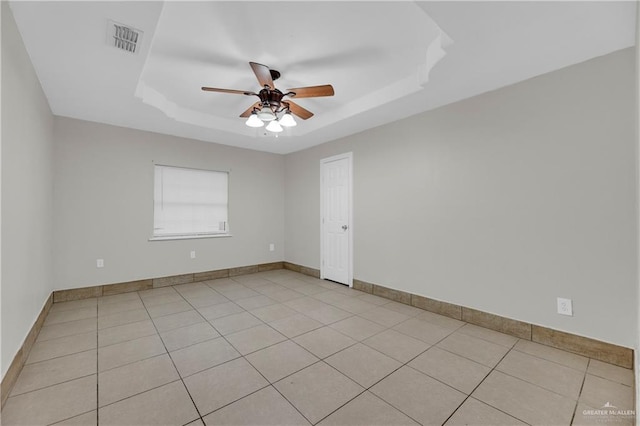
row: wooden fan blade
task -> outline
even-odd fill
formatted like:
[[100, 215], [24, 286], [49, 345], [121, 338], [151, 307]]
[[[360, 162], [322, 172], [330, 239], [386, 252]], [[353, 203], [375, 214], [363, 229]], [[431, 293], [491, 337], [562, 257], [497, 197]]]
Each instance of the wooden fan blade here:
[[292, 92], [296, 95], [288, 95], [296, 98], [306, 98], [315, 97], [334, 96], [334, 90], [331, 85], [321, 85], [319, 86], [312, 86], [299, 88], [295, 88], [287, 89], [285, 93]]
[[203, 87], [201, 88], [204, 92], [205, 91], [217, 92], [234, 94], [253, 95], [257, 95], [256, 93], [245, 91], [230, 89], [225, 89], [209, 87]]
[[305, 120], [312, 117], [314, 114], [311, 112], [302, 107], [295, 103], [287, 99], [286, 104], [288, 104], [289, 110], [295, 115]]
[[269, 67], [258, 63], [250, 62], [250, 65], [258, 80], [262, 88], [266, 85], [271, 89], [275, 89], [275, 88]]
[[250, 116], [254, 109], [259, 107], [261, 103], [260, 102], [256, 102], [239, 116], [243, 118], [247, 118]]

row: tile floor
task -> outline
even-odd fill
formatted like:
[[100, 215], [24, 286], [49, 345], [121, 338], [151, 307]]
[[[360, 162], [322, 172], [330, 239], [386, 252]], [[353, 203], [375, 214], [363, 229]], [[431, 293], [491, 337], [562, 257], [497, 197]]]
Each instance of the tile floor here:
[[2, 424], [199, 425], [393, 425], [416, 424], [560, 425], [604, 423], [633, 424], [633, 418], [619, 414], [603, 416], [597, 411], [607, 404], [621, 410], [633, 410], [633, 375], [632, 371], [492, 331], [286, 270], [280, 270], [237, 277], [55, 304], [51, 310], [21, 374], [2, 412]]

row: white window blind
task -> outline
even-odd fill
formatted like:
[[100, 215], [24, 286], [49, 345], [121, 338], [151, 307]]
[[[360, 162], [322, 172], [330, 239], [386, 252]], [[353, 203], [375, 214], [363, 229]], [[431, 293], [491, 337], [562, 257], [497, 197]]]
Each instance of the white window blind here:
[[189, 236], [221, 234], [228, 234], [228, 172], [222, 172], [155, 165], [154, 199], [154, 237]]

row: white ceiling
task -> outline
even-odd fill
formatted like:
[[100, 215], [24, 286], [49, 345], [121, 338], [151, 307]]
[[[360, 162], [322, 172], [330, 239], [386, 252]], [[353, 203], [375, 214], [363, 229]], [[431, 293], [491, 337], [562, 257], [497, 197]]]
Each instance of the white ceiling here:
[[[175, 2], [13, 1], [11, 7], [53, 114], [276, 153], [292, 152], [425, 111], [634, 45], [636, 5], [634, 1], [614, 2], [419, 2], [405, 1], [383, 2], [244, 2]], [[200, 91], [201, 86], [259, 91], [259, 85], [247, 62], [260, 62], [283, 73], [276, 85], [279, 89], [332, 83], [336, 93], [334, 97], [295, 100], [299, 104], [316, 115], [277, 137], [246, 127], [239, 115], [258, 98]], [[107, 29], [109, 19], [144, 31], [138, 53], [132, 55], [109, 46]], [[440, 45], [447, 53], [437, 62]]]

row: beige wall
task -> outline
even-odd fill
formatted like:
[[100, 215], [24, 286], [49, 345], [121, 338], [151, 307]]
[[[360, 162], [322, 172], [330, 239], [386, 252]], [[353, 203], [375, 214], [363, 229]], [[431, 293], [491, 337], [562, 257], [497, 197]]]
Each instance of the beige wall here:
[[1, 301], [2, 373], [3, 377], [52, 290], [52, 245], [53, 209], [52, 205], [53, 173], [52, 158], [53, 140], [52, 136], [53, 118], [47, 102], [24, 46], [7, 2], [2, 1], [2, 82], [2, 128], [1, 193], [2, 215], [2, 269], [1, 274], [2, 296]]
[[[77, 120], [57, 117], [55, 121], [54, 274], [54, 289], [65, 289], [270, 262], [283, 260], [284, 157], [278, 155]], [[149, 241], [153, 228], [153, 163], [197, 168], [229, 171], [229, 225], [233, 237], [164, 241]], [[105, 268], [95, 268], [98, 257], [104, 259]], [[190, 259], [190, 250], [196, 250], [196, 259]], [[276, 250], [269, 252], [269, 243], [274, 243]]]
[[[634, 77], [634, 50], [627, 49], [435, 110], [286, 156], [285, 260], [319, 269], [319, 159], [352, 150], [354, 157], [354, 278], [630, 347], [636, 346], [636, 189]], [[556, 315], [556, 296], [574, 299], [574, 317]]]

